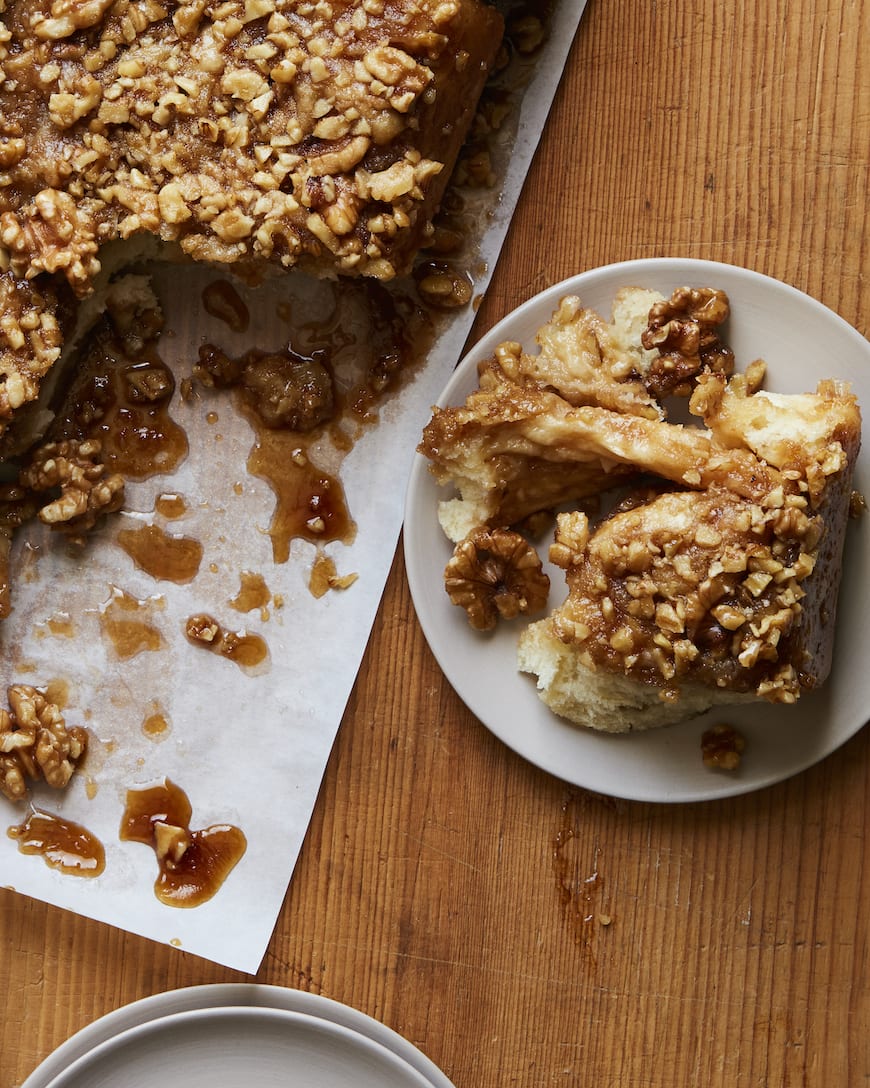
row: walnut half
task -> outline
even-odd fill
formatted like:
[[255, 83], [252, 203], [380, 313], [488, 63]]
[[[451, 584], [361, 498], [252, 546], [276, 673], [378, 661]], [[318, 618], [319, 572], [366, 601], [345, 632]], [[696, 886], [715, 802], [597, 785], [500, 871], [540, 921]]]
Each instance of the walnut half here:
[[696, 376], [704, 371], [732, 375], [734, 364], [733, 351], [720, 340], [718, 329], [730, 315], [730, 303], [725, 292], [712, 288], [679, 287], [667, 300], [654, 304], [650, 311], [647, 326], [641, 336], [642, 346], [648, 350], [658, 349], [659, 354], [652, 362], [644, 380], [650, 393], [660, 399], [669, 395], [690, 396]]
[[26, 798], [29, 781], [44, 780], [51, 788], [64, 789], [87, 752], [87, 733], [82, 727], [67, 727], [59, 707], [48, 700], [40, 690], [30, 685], [18, 684], [9, 687], [7, 693], [9, 709], [0, 709], [0, 792], [13, 802]]
[[101, 443], [95, 439], [80, 441], [71, 439], [45, 445], [36, 450], [29, 465], [21, 472], [20, 481], [22, 486], [38, 492], [59, 490], [59, 496], [40, 509], [38, 516], [45, 523], [62, 529], [74, 539], [80, 539], [93, 527], [100, 516], [120, 510], [124, 497], [124, 480], [120, 475], [107, 473], [105, 465], [100, 463]]
[[466, 610], [470, 625], [477, 631], [491, 631], [501, 619], [513, 619], [518, 615], [539, 611], [546, 606], [549, 590], [549, 577], [543, 572], [541, 561], [535, 549], [517, 532], [504, 528], [489, 529], [482, 527], [475, 530], [457, 544], [445, 570], [445, 588], [452, 602]]

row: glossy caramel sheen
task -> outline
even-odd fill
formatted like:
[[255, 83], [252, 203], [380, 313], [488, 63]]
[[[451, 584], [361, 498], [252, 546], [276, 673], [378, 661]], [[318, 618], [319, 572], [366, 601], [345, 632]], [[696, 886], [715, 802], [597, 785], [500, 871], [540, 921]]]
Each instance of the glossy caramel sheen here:
[[119, 833], [121, 840], [141, 843], [157, 850], [157, 825], [167, 825], [178, 830], [187, 845], [179, 860], [158, 857], [159, 872], [154, 887], [157, 898], [167, 906], [187, 908], [194, 907], [212, 899], [246, 851], [246, 838], [239, 828], [229, 824], [214, 825], [202, 830], [190, 830], [192, 810], [187, 794], [172, 781], [167, 779], [155, 786], [128, 790]]
[[117, 535], [117, 542], [139, 568], [156, 579], [182, 584], [192, 581], [198, 572], [203, 554], [203, 548], [199, 541], [187, 537], [170, 535], [157, 525], [147, 524], [135, 529], [121, 529]]
[[97, 877], [105, 870], [105, 850], [100, 840], [80, 824], [38, 809], [32, 809], [23, 822], [7, 829], [8, 836], [16, 840], [21, 853], [41, 856], [49, 867], [68, 875], [87, 877]]

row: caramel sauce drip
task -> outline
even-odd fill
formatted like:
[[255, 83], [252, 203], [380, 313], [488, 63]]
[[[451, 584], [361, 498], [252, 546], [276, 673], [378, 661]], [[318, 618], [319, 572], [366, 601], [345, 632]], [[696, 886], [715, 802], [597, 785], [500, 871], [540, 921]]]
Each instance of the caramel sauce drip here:
[[159, 495], [155, 501], [155, 512], [168, 520], [175, 520], [184, 516], [188, 509], [186, 501], [183, 496], [176, 493], [167, 492]]
[[117, 542], [138, 568], [156, 579], [181, 584], [189, 583], [198, 573], [203, 553], [202, 545], [192, 538], [170, 535], [156, 525], [148, 524], [136, 529], [121, 529], [117, 535]]
[[271, 601], [271, 594], [262, 574], [245, 570], [240, 573], [240, 588], [238, 593], [230, 602], [231, 607], [240, 612], [246, 613], [258, 609], [265, 609]]
[[133, 357], [105, 320], [91, 336], [79, 362], [76, 379], [54, 421], [50, 433], [53, 440], [96, 438], [102, 443], [102, 459], [108, 470], [133, 479], [144, 479], [156, 474], [172, 472], [188, 455], [188, 441], [185, 431], [170, 417], [168, 409], [176, 386], [173, 374], [156, 352], [152, 343], [148, 342]]
[[150, 620], [155, 609], [163, 606], [163, 598], [138, 599], [122, 590], [115, 588], [109, 601], [100, 612], [100, 623], [103, 633], [109, 640], [118, 658], [122, 660], [127, 660], [143, 652], [153, 652], [164, 648], [165, 641], [160, 631]]
[[46, 625], [51, 634], [56, 637], [71, 638], [75, 636], [75, 625], [69, 613], [65, 612], [57, 612], [46, 621]]
[[[199, 369], [207, 371], [206, 384], [214, 388], [235, 388], [235, 404], [255, 430], [255, 440], [246, 464], [250, 474], [266, 481], [275, 495], [276, 503], [269, 529], [275, 563], [286, 563], [293, 540], [300, 539], [319, 545], [332, 542], [351, 543], [356, 532], [339, 476], [317, 465], [316, 445], [327, 436], [338, 461], [350, 451], [362, 426], [375, 424], [378, 406], [399, 387], [432, 342], [433, 327], [430, 315], [410, 292], [373, 283], [342, 283], [335, 291], [330, 314], [318, 322], [295, 319], [290, 307], [279, 313], [293, 328], [294, 345], [275, 352], [252, 351], [234, 360], [210, 343], [201, 346]], [[358, 374], [357, 385], [342, 387], [339, 375]], [[281, 386], [289, 373], [296, 373], [297, 388]], [[351, 420], [354, 433], [340, 423]]]
[[9, 837], [17, 840], [19, 851], [24, 854], [41, 856], [49, 867], [68, 875], [92, 878], [100, 875], [105, 870], [105, 853], [103, 845], [93, 834], [80, 824], [34, 808], [22, 823], [9, 828], [7, 832]]
[[244, 854], [247, 846], [246, 838], [239, 828], [229, 824], [214, 825], [202, 830], [190, 830], [192, 810], [190, 802], [184, 791], [169, 779], [156, 786], [128, 790], [120, 828], [120, 840], [141, 843], [154, 849], [160, 871], [153, 887], [157, 898], [167, 906], [182, 908], [195, 907], [211, 899], [219, 890], [232, 870]]
[[202, 292], [203, 306], [208, 313], [225, 323], [233, 332], [243, 332], [248, 329], [250, 322], [250, 314], [243, 300], [230, 282], [224, 279], [219, 279], [207, 285]]
[[146, 716], [142, 724], [142, 732], [151, 739], [158, 740], [162, 740], [170, 732], [170, 724], [165, 714], [160, 709], [155, 709]]
[[232, 661], [244, 669], [254, 669], [268, 659], [268, 648], [264, 639], [257, 634], [246, 632], [232, 632], [225, 628], [208, 614], [197, 614], [188, 619], [185, 630], [188, 640], [194, 645]]
[[313, 543], [343, 542], [350, 543], [354, 538], [356, 527], [349, 514], [341, 482], [337, 477], [321, 470], [304, 456], [299, 456], [300, 443], [298, 434], [272, 430], [253, 420], [256, 430], [256, 438], [247, 463], [248, 470], [268, 483], [275, 495], [276, 505], [269, 527], [274, 562], [283, 564], [289, 559], [291, 542], [295, 539], [303, 539]]

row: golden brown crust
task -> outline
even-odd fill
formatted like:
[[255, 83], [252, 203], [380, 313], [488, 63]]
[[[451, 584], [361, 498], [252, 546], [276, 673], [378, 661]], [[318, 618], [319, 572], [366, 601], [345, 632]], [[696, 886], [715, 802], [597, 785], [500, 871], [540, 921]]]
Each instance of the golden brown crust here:
[[0, 304], [0, 364], [9, 390], [0, 403], [0, 422], [32, 395], [60, 352], [55, 301], [32, 282], [46, 276], [64, 278], [79, 296], [91, 290], [103, 243], [146, 233], [175, 244], [193, 259], [253, 268], [265, 264], [388, 278], [406, 269], [425, 237], [501, 38], [501, 17], [478, 0], [232, 0], [175, 4], [141, 0], [0, 0]]

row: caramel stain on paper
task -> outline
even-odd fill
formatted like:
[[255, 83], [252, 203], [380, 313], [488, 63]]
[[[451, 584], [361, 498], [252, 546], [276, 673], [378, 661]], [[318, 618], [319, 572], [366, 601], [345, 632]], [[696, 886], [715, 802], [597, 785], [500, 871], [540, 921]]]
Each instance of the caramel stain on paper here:
[[250, 313], [245, 303], [233, 285], [225, 279], [218, 279], [206, 285], [202, 292], [203, 305], [206, 312], [220, 320], [235, 332], [243, 332], [248, 329], [250, 322]]
[[165, 740], [171, 731], [171, 724], [163, 708], [156, 701], [151, 703], [151, 708], [144, 718], [142, 724], [142, 733], [151, 740], [160, 741]]
[[121, 529], [117, 534], [117, 542], [138, 568], [157, 580], [169, 581], [178, 584], [186, 584], [192, 581], [199, 570], [203, 554], [202, 544], [193, 538], [168, 534], [161, 528], [153, 524], [147, 524], [135, 529]]
[[158, 874], [154, 887], [156, 897], [167, 906], [182, 908], [196, 907], [214, 897], [246, 851], [247, 843], [243, 832], [232, 824], [217, 824], [201, 830], [191, 830], [192, 807], [186, 793], [171, 780], [165, 779], [155, 786], [128, 789], [120, 828], [120, 840], [142, 843], [153, 849], [158, 863]]
[[334, 560], [326, 554], [318, 553], [313, 563], [309, 581], [309, 590], [316, 599], [323, 596], [330, 590], [343, 590], [348, 588], [359, 578], [356, 573], [339, 576]]
[[229, 602], [231, 607], [237, 611], [245, 613], [259, 609], [263, 619], [268, 618], [267, 608], [273, 598], [262, 574], [248, 570], [242, 570], [240, 574], [240, 587], [238, 593]]
[[7, 835], [17, 841], [19, 851], [24, 854], [41, 856], [48, 867], [67, 875], [92, 878], [100, 875], [105, 870], [105, 850], [99, 839], [82, 825], [70, 820], [34, 808], [21, 824], [8, 828]]
[[113, 587], [110, 599], [102, 606], [99, 616], [101, 629], [104, 637], [109, 643], [118, 659], [128, 660], [144, 652], [156, 652], [166, 647], [165, 638], [153, 621], [154, 613], [165, 608], [165, 599], [161, 596], [139, 599], [117, 587]]
[[154, 509], [157, 514], [168, 520], [176, 520], [182, 517], [187, 513], [188, 507], [186, 499], [180, 494], [172, 492], [167, 492], [159, 494], [155, 501]]
[[191, 644], [233, 662], [246, 672], [262, 671], [259, 667], [268, 661], [268, 647], [264, 639], [258, 634], [244, 631], [234, 632], [222, 626], [215, 618], [208, 614], [202, 613], [189, 617], [185, 626], [185, 635]]

